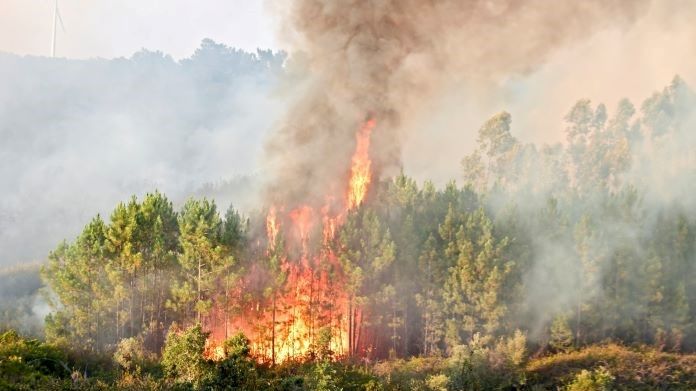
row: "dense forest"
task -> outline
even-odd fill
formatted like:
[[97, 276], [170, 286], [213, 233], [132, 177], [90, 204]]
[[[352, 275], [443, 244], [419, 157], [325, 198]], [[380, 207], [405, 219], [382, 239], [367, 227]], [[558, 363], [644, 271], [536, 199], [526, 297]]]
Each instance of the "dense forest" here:
[[[12, 332], [4, 333], [0, 367], [14, 374], [1, 379], [10, 388], [18, 379], [43, 384], [70, 384], [75, 387], [276, 389], [537, 389], [565, 387], [572, 390], [624, 388], [671, 389], [696, 387], [696, 302], [696, 210], [692, 196], [696, 182], [692, 109], [696, 95], [678, 76], [670, 85], [637, 107], [623, 99], [613, 111], [582, 99], [566, 113], [566, 144], [539, 146], [522, 143], [513, 136], [511, 115], [497, 113], [479, 129], [477, 149], [462, 159], [463, 182], [439, 188], [428, 182], [420, 184], [403, 174], [374, 183], [364, 203], [349, 211], [332, 236], [310, 243], [322, 256], [310, 277], [308, 300], [292, 302], [294, 319], [280, 317], [279, 299], [298, 289], [284, 263], [302, 262], [290, 237], [267, 235], [269, 209], [243, 214], [234, 208], [221, 209], [212, 199], [191, 198], [178, 208], [160, 191], [118, 204], [108, 218], [96, 215], [76, 239], [59, 244], [40, 271], [52, 309], [45, 321], [45, 343], [27, 340]], [[281, 360], [279, 339], [294, 347], [293, 338], [311, 341], [306, 349], [286, 350]], [[337, 314], [341, 296], [350, 302], [349, 314]], [[235, 320], [249, 317], [252, 308], [254, 330]], [[51, 362], [30, 361], [44, 354]], [[296, 330], [299, 317], [309, 326]], [[347, 349], [334, 340], [348, 338]], [[283, 338], [281, 322], [290, 322]], [[349, 324], [345, 331], [334, 318]]]

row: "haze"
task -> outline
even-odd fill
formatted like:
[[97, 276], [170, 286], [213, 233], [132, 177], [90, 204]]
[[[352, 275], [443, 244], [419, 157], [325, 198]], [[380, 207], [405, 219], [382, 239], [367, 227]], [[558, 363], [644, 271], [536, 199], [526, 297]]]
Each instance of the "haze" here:
[[[128, 57], [142, 48], [161, 50], [177, 58], [188, 57], [204, 38], [210, 38], [234, 47], [252, 51], [258, 48], [272, 48], [276, 46], [273, 36], [272, 21], [261, 1], [231, 0], [204, 0], [200, 1], [170, 0], [165, 1], [157, 0], [144, 1], [134, 0], [106, 1], [100, 0], [59, 0], [59, 8], [66, 30], [58, 32], [56, 56], [71, 58], [105, 58]], [[0, 4], [0, 51], [26, 55], [46, 56], [50, 54], [54, 5], [53, 0], [2, 0]]]

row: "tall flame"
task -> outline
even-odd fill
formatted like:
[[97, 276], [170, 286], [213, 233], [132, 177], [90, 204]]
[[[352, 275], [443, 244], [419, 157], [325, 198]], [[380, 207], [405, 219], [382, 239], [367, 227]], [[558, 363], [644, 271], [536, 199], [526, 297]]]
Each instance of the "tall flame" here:
[[[243, 331], [251, 337], [254, 354], [261, 359], [279, 362], [317, 352], [318, 344], [328, 344], [328, 348], [337, 358], [353, 352], [350, 333], [362, 319], [358, 312], [350, 306], [341, 263], [333, 252], [330, 245], [347, 212], [358, 207], [364, 202], [372, 177], [369, 151], [371, 134], [377, 122], [369, 119], [356, 133], [356, 147], [352, 157], [346, 198], [330, 194], [326, 196], [326, 202], [321, 208], [308, 205], [299, 205], [286, 214], [284, 205], [270, 207], [266, 216], [267, 256], [280, 250], [286, 253], [276, 259], [280, 266], [273, 273], [281, 275], [267, 276], [274, 282], [271, 288], [255, 298], [243, 293], [263, 285], [263, 272], [255, 266], [231, 293], [237, 298], [240, 310], [237, 316], [223, 322], [225, 331], [229, 326]], [[223, 340], [223, 333], [215, 325], [215, 314], [212, 319], [213, 336], [209, 342], [208, 352], [211, 359], [219, 355], [217, 341]], [[321, 246], [312, 245], [312, 236], [315, 232], [319, 236]], [[276, 248], [279, 243], [282, 230], [283, 249]], [[220, 307], [213, 311], [223, 312]], [[344, 198], [345, 203], [336, 201]]]
[[276, 216], [276, 210], [274, 206], [271, 206], [268, 213], [266, 220], [266, 229], [269, 243], [269, 247], [274, 247], [275, 243], [279, 230], [279, 225]]
[[361, 205], [366, 195], [368, 187], [371, 181], [371, 161], [369, 157], [370, 137], [372, 131], [376, 125], [376, 121], [370, 118], [363, 126], [356, 135], [356, 148], [352, 159], [351, 174], [349, 182], [348, 197], [347, 206], [349, 210], [353, 209]]

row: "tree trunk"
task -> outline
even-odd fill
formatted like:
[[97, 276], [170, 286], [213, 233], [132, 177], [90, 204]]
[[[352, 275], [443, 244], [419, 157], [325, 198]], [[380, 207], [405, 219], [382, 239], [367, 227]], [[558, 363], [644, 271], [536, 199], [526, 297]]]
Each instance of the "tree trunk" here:
[[576, 325], [576, 332], [575, 343], [576, 347], [580, 347], [580, 340], [581, 334], [580, 330], [581, 326], [581, 307], [582, 303], [581, 296], [579, 293], [578, 298], [577, 308]]
[[230, 302], [229, 293], [229, 270], [225, 279], [225, 315], [224, 319], [225, 325], [225, 338], [227, 341], [228, 337], [228, 332], [229, 310], [229, 300]]
[[130, 288], [129, 311], [129, 325], [130, 329], [128, 335], [129, 337], [133, 335], [134, 326], [133, 321], [134, 317], [133, 315], [134, 305], [135, 296], [134, 281], [133, 277], [131, 275], [129, 284]]
[[402, 356], [405, 357], [408, 355], [409, 346], [409, 342], [408, 317], [408, 301], [404, 306], [404, 319], [403, 317], [404, 326], [403, 324], [404, 330], [404, 336], [402, 352]]
[[309, 323], [310, 321], [309, 330], [309, 337], [310, 347], [314, 345], [314, 313], [313, 309], [314, 303], [314, 270], [312, 270], [310, 282], [309, 305]]
[[352, 301], [352, 297], [349, 301], [348, 312], [348, 353], [349, 357], [352, 357], [354, 353], [354, 349], [353, 326], [353, 318]]
[[397, 325], [396, 322], [396, 305], [395, 300], [393, 300], [392, 305], [392, 348], [394, 356], [396, 353], [396, 335], [397, 337], [396, 330]]
[[120, 313], [119, 315], [120, 309], [120, 299], [117, 299], [116, 306], [115, 317], [116, 315], [116, 342], [120, 340], [120, 329], [119, 325], [120, 321]]
[[[140, 292], [140, 312], [141, 310], [140, 319], [140, 323], [139, 332], [143, 331], [144, 327], [146, 323], [145, 320], [146, 320], [145, 301], [146, 298], [145, 295], [146, 290], [144, 286], [142, 292]], [[144, 277], [143, 282], [147, 281], [146, 280], [146, 277]]]
[[355, 323], [354, 328], [354, 332], [355, 346], [354, 351], [357, 355], [360, 345], [360, 341], [362, 332], [362, 312], [355, 308], [354, 311], [355, 312], [354, 317]]
[[197, 316], [197, 320], [198, 324], [201, 324], [201, 315], [200, 306], [199, 304], [201, 300], [201, 291], [202, 269], [202, 263], [199, 257], [198, 262], [198, 269], [197, 290], [197, 301], [196, 306]]
[[274, 291], [273, 295], [272, 304], [272, 335], [271, 346], [272, 360], [272, 364], [275, 365], [275, 343], [276, 321], [276, 294]]

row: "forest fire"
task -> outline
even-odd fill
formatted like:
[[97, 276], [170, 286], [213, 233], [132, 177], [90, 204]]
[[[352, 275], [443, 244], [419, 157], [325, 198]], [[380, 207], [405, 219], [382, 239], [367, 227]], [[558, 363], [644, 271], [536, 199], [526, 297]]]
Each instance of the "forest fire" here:
[[[118, 58], [85, 60], [77, 40], [54, 59], [33, 55], [27, 33], [11, 31], [27, 23], [3, 23], [9, 39], [0, 39], [0, 158], [0, 280], [0, 389], [363, 390], [573, 390], [648, 389], [696, 390], [696, 101], [695, 1], [671, 0], [499, 1], [485, 0], [395, 1], [284, 0], [261, 9], [251, 1], [167, 6], [165, 23], [197, 16], [192, 30], [178, 29], [170, 54], [160, 51], [140, 28], [118, 45]], [[201, 31], [239, 24], [235, 15], [254, 25], [225, 35], [237, 44], [269, 42], [277, 47], [250, 51], [206, 38], [190, 55], [182, 52]], [[0, 21], [31, 16], [22, 12], [0, 12]], [[151, 49], [121, 53], [144, 39]], [[54, 0], [54, 34], [60, 14]], [[65, 16], [84, 7], [65, 6]]]
[[[327, 195], [324, 206], [299, 205], [286, 212], [285, 206], [270, 205], [266, 217], [266, 248], [260, 251], [265, 267], [254, 267], [242, 278], [238, 289], [227, 294], [234, 295], [238, 312], [219, 324], [207, 326], [212, 332], [208, 344], [209, 357], [213, 358], [219, 350], [220, 343], [228, 336], [228, 329], [242, 331], [250, 338], [253, 352], [258, 359], [275, 363], [314, 356], [339, 358], [349, 356], [357, 351], [358, 324], [362, 321], [362, 315], [350, 303], [346, 288], [347, 282], [340, 262], [332, 249], [332, 243], [348, 212], [359, 207], [365, 200], [372, 177], [372, 165], [369, 154], [370, 138], [377, 122], [369, 118], [356, 133], [356, 145], [351, 164], [345, 196]], [[260, 280], [267, 288], [255, 295], [245, 294], [258, 288]], [[226, 310], [216, 309], [218, 313]]]
[[368, 186], [371, 180], [371, 162], [369, 158], [369, 150], [371, 133], [376, 124], [376, 120], [370, 119], [364, 125], [356, 135], [356, 149], [352, 159], [351, 175], [349, 183], [348, 203], [347, 208], [351, 209], [358, 206], [362, 203], [367, 192]]

